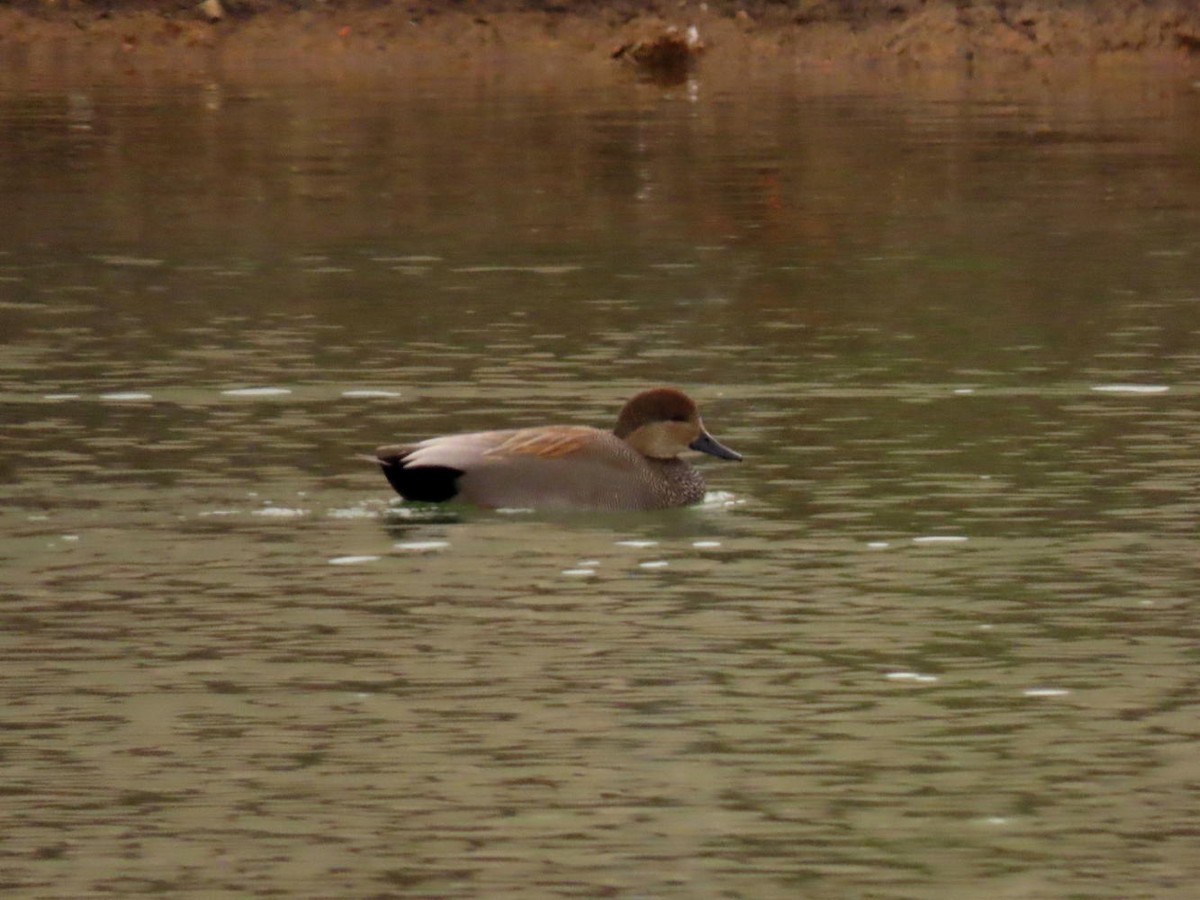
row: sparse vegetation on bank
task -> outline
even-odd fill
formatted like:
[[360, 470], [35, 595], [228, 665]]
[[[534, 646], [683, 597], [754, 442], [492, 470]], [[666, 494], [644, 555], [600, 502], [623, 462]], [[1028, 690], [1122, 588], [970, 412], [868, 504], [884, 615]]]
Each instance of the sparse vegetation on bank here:
[[941, 0], [686, 0], [682, 2], [632, 2], [628, 0], [459, 0], [422, 2], [375, 0], [127, 0], [20, 0], [0, 9], [0, 65], [64, 65], [64, 55], [94, 63], [116, 60], [141, 67], [205, 66], [215, 58], [237, 61], [281, 56], [307, 67], [320, 67], [332, 59], [419, 58], [454, 63], [473, 58], [544, 57], [608, 66], [626, 48], [694, 28], [703, 46], [705, 65], [776, 64], [830, 66], [884, 63], [923, 67], [1001, 63], [1036, 68], [1062, 63], [1200, 66], [1200, 4], [1185, 2], [1030, 0], [1024, 2]]

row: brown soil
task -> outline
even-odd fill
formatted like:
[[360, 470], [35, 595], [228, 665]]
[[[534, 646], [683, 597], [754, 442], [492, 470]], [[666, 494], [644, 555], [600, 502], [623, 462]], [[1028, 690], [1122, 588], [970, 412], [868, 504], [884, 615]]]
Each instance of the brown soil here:
[[[532, 62], [544, 68], [614, 67], [653, 55], [633, 52], [666, 41], [676, 63], [737, 73], [749, 67], [809, 66], [826, 69], [900, 66], [925, 69], [998, 65], [1043, 71], [1061, 63], [1106, 67], [1148, 64], [1191, 72], [1200, 67], [1200, 3], [1195, 0], [856, 0], [682, 0], [678, 2], [606, 0], [209, 0], [207, 7], [190, 0], [20, 0], [0, 9], [0, 67], [69, 74], [79, 69], [196, 74], [222, 67], [283, 63], [290, 69], [317, 72], [329, 68], [404, 64], [459, 68], [485, 63]], [[704, 45], [701, 53], [670, 46], [693, 25]]]

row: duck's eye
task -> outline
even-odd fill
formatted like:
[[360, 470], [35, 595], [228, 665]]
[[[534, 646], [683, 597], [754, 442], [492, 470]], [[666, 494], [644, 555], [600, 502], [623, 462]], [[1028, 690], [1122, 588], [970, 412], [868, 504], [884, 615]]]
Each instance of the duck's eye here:
[[670, 421], [684, 423], [688, 422], [689, 420], [688, 416], [681, 414], [677, 414], [670, 417]]

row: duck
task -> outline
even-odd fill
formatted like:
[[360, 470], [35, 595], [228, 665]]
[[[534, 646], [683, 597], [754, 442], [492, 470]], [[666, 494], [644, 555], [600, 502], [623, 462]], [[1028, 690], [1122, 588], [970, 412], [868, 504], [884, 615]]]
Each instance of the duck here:
[[623, 511], [656, 510], [696, 504], [704, 498], [706, 487], [702, 474], [679, 455], [690, 449], [724, 460], [739, 461], [744, 458], [708, 433], [694, 401], [677, 388], [661, 387], [640, 392], [624, 403], [612, 432], [588, 426], [556, 425], [444, 435], [409, 444], [377, 447], [374, 457], [391, 486], [406, 500], [429, 503], [459, 501], [483, 508], [500, 509]]

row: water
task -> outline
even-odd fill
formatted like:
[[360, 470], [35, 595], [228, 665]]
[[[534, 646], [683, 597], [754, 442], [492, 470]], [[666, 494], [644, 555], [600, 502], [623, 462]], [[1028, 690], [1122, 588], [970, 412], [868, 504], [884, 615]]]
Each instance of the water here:
[[[1196, 881], [1198, 495], [1200, 428], [1200, 95], [1185, 84], [911, 85], [899, 92], [792, 77], [661, 89], [621, 79], [576, 85], [471, 76], [456, 80], [161, 84], [12, 84], [0, 97], [0, 515], [4, 889], [13, 896], [129, 895], [795, 897], [1189, 897]], [[457, 430], [552, 421], [605, 425], [631, 392], [665, 382], [691, 391], [715, 435], [747, 456], [742, 465], [704, 463], [711, 495], [696, 509], [609, 517], [426, 511], [396, 504], [379, 474], [353, 457], [381, 443]]]

